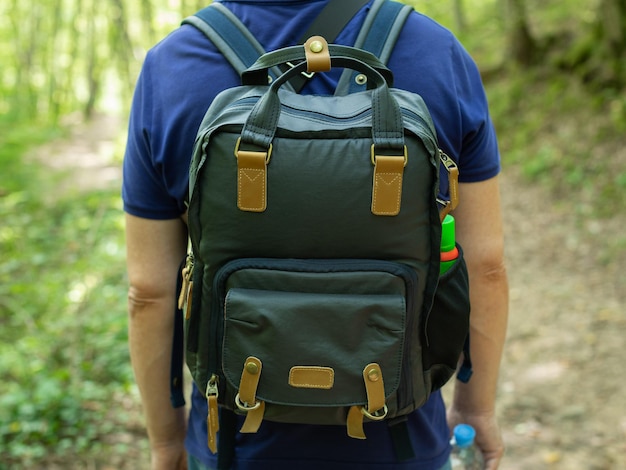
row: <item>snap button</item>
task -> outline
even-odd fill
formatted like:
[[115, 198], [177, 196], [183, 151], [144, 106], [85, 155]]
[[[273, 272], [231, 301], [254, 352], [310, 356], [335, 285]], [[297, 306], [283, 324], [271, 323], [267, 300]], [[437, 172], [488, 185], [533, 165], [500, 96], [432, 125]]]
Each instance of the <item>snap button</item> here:
[[376, 368], [372, 368], [368, 371], [367, 375], [369, 380], [373, 382], [377, 382], [380, 378], [380, 374], [378, 369]]
[[316, 41], [311, 42], [310, 46], [309, 47], [310, 51], [314, 53], [319, 53], [323, 51], [324, 47], [321, 41], [316, 40]]
[[257, 364], [253, 362], [247, 362], [245, 366], [246, 370], [249, 374], [254, 375], [258, 374], [259, 370], [259, 368]]
[[363, 74], [358, 74], [357, 76], [356, 74], [355, 80], [356, 84], [361, 85], [363, 85], [367, 83], [367, 76]]

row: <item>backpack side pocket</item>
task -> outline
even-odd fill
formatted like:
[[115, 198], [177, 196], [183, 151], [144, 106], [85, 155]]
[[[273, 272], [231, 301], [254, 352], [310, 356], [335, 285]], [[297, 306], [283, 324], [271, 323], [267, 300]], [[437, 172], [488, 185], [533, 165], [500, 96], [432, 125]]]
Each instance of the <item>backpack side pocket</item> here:
[[440, 278], [431, 309], [425, 327], [426, 338], [424, 352], [424, 371], [430, 375], [432, 392], [442, 387], [454, 373], [469, 331], [469, 324], [470, 308], [468, 272], [461, 247], [457, 244], [459, 255], [454, 265]]

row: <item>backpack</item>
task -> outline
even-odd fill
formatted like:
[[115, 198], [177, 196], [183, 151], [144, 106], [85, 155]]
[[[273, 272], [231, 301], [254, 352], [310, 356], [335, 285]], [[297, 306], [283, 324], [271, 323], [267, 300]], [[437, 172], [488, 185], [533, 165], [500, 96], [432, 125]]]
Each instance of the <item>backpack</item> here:
[[[394, 436], [406, 424], [406, 415], [418, 408], [453, 375], [463, 351], [465, 360], [457, 377], [469, 381], [471, 366], [468, 352], [469, 300], [467, 272], [460, 247], [456, 263], [440, 278], [440, 248], [443, 217], [457, 205], [457, 165], [438, 148], [434, 124], [420, 95], [392, 88], [392, 74], [377, 56], [361, 48], [328, 44], [322, 36], [311, 36], [305, 44], [262, 54], [251, 66], [241, 59], [241, 51], [256, 48], [236, 19], [229, 18], [220, 4], [214, 4], [187, 21], [202, 29], [241, 73], [243, 85], [223, 91], [211, 102], [197, 134], [190, 169], [188, 216], [190, 251], [181, 275], [179, 313], [184, 310], [185, 357], [195, 383], [207, 395], [209, 448], [216, 453], [218, 429], [220, 454], [232, 452], [235, 413], [246, 416], [241, 432], [256, 433], [263, 420], [289, 423], [343, 425], [351, 438], [365, 439], [364, 422], [387, 420]], [[356, 44], [369, 44], [390, 53], [408, 8], [395, 2], [375, 0]], [[346, 94], [331, 96], [300, 95], [288, 85], [296, 76], [327, 71], [332, 67], [346, 68], [339, 85]], [[450, 200], [438, 199], [440, 170], [449, 180]], [[174, 366], [172, 383], [180, 389], [180, 373]], [[398, 457], [410, 458], [412, 451], [405, 446]]]

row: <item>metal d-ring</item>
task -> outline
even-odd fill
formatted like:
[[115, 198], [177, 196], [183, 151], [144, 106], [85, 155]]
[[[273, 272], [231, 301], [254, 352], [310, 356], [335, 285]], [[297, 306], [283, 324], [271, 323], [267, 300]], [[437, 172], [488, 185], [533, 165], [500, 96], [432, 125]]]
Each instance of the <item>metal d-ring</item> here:
[[235, 398], [235, 403], [239, 410], [246, 412], [252, 411], [258, 409], [261, 405], [262, 401], [257, 401], [253, 406], [249, 406], [247, 403], [243, 403], [240, 399], [240, 395], [238, 392]]
[[371, 413], [364, 407], [361, 408], [361, 413], [369, 419], [374, 421], [378, 421], [382, 420], [387, 416], [388, 412], [388, 408], [386, 404], [385, 404], [382, 409], [380, 409], [373, 413]]

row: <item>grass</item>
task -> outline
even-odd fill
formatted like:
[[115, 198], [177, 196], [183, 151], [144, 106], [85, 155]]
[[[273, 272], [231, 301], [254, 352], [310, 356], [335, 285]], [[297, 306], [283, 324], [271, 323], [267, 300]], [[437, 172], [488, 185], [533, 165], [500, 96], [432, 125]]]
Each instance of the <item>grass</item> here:
[[[55, 458], [97, 454], [119, 444], [118, 437], [126, 432], [124, 397], [133, 396], [132, 375], [126, 343], [126, 288], [121, 205], [117, 191], [101, 191], [63, 196], [55, 192], [56, 181], [47, 170], [22, 158], [29, 146], [59, 134], [45, 129], [37, 139], [24, 140], [24, 136], [32, 136], [32, 129], [14, 128], [0, 148], [1, 181], [0, 214], [0, 244], [2, 255], [0, 262], [0, 445], [3, 450], [3, 461], [0, 465], [14, 463], [26, 467]], [[111, 408], [119, 410], [112, 415]]]

